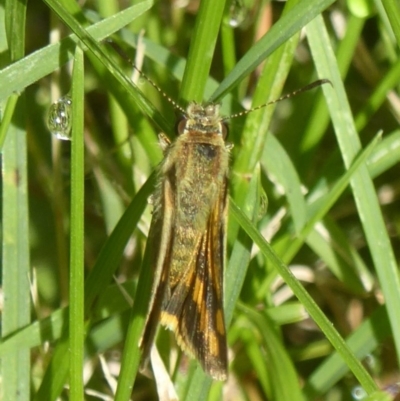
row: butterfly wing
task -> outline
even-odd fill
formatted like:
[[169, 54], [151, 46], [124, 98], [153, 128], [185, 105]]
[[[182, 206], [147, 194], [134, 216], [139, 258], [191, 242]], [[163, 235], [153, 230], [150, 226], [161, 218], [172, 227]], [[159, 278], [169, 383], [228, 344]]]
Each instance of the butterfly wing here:
[[226, 334], [223, 307], [223, 272], [225, 253], [225, 233], [227, 196], [225, 182], [223, 186], [219, 188], [219, 195], [211, 211], [204, 231], [197, 233], [190, 262], [184, 273], [177, 277], [170, 270], [170, 283], [164, 299], [160, 318], [161, 324], [174, 331], [179, 345], [185, 351], [199, 360], [204, 370], [214, 378], [220, 380], [226, 379], [227, 371], [227, 357]]

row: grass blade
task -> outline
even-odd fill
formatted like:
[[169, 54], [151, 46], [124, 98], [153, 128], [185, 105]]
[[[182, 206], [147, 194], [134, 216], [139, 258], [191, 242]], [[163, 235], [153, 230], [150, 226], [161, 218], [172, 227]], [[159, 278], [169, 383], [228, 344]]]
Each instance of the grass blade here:
[[69, 293], [70, 305], [69, 310], [70, 314], [69, 318], [70, 370], [70, 399], [77, 401], [83, 399], [83, 354], [85, 333], [84, 326], [84, 225], [84, 152], [83, 121], [84, 107], [83, 103], [84, 74], [83, 53], [80, 48], [76, 48], [74, 62], [74, 66], [72, 90], [72, 135], [71, 148], [72, 160], [71, 183], [71, 226], [70, 247], [71, 251], [70, 258], [70, 289]]

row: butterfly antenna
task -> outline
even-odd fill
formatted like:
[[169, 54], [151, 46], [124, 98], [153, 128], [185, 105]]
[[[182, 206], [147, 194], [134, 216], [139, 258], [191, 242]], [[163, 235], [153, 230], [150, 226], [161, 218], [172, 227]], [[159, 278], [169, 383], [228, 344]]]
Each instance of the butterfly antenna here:
[[251, 109], [242, 111], [223, 118], [223, 121], [234, 118], [249, 114], [249, 113], [263, 108], [281, 101], [286, 99], [297, 95], [303, 92], [308, 91], [314, 88], [322, 85], [328, 83], [332, 85], [331, 81], [327, 79], [321, 79], [313, 82], [305, 86], [290, 93], [284, 95], [274, 100], [264, 104], [255, 107]]
[[107, 43], [112, 46], [114, 50], [134, 68], [140, 75], [143, 78], [150, 84], [175, 108], [181, 112], [186, 115], [186, 110], [182, 107], [176, 102], [171, 98], [144, 73], [138, 68], [137, 68], [132, 60], [126, 54], [119, 45], [114, 42], [114, 41], [110, 39], [106, 39]]

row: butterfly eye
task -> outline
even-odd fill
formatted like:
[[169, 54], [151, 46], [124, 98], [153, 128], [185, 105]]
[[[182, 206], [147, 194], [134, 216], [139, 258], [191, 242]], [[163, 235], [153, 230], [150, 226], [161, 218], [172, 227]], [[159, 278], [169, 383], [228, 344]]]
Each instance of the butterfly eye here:
[[221, 132], [223, 139], [226, 139], [229, 133], [229, 129], [227, 125], [223, 123], [221, 125]]
[[185, 118], [181, 120], [177, 123], [177, 131], [178, 135], [182, 135], [184, 132], [186, 127], [187, 121]]

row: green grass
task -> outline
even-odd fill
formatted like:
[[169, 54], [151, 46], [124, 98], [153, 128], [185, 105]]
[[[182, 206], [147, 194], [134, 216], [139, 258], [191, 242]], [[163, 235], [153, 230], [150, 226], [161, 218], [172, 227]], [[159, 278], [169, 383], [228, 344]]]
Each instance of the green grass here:
[[[255, 5], [245, 0], [239, 7], [245, 18], [237, 30], [228, 25], [230, 3], [202, 0], [199, 8], [173, 8], [170, 2], [139, 1], [122, 11], [117, 1], [90, 2], [81, 10], [75, 2], [46, 0], [25, 17], [26, 9], [22, 3], [9, 2], [4, 10], [0, 5], [0, 28], [0, 85], [2, 169], [2, 297], [0, 357], [0, 400], [100, 399], [95, 392], [120, 401], [157, 399], [155, 382], [139, 372], [141, 356], [138, 345], [150, 296], [151, 276], [146, 240], [152, 212], [147, 200], [154, 189], [154, 169], [163, 157], [156, 140], [161, 130], [173, 140], [176, 117], [171, 104], [144, 79], [131, 81], [131, 65], [102, 40], [111, 37], [166, 94], [184, 107], [188, 101], [221, 101], [224, 116], [268, 102], [322, 77], [333, 83], [229, 121], [229, 141], [234, 144], [231, 161], [227, 267], [225, 273], [225, 315], [228, 326], [230, 371], [227, 383], [212, 382], [195, 362], [180, 354], [171, 334], [161, 330], [156, 341], [180, 400], [243, 400], [353, 400], [352, 391], [363, 392], [368, 400], [389, 399], [384, 386], [396, 383], [400, 354], [399, 205], [400, 113], [398, 107], [400, 12], [394, 0], [370, 3], [348, 1], [348, 9], [333, 0], [293, 0]], [[50, 103], [68, 92], [72, 99], [72, 143], [52, 138], [44, 122]], [[255, 34], [266, 30], [266, 9], [274, 15], [269, 31], [257, 42]], [[46, 46], [51, 30], [61, 29], [61, 38]], [[346, 29], [339, 34], [339, 16]]]

